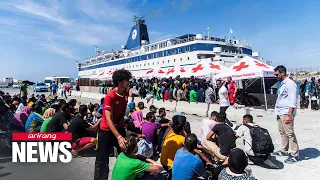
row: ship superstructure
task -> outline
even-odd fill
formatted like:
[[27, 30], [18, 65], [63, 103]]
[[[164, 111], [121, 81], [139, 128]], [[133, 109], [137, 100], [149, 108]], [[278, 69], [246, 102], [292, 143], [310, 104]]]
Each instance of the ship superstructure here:
[[97, 55], [86, 59], [83, 63], [79, 63], [77, 64], [79, 71], [79, 78], [91, 78], [104, 71], [111, 71], [123, 68], [130, 70], [134, 74], [143, 71], [147, 71], [153, 68], [171, 68], [178, 64], [178, 65], [186, 67], [193, 65], [204, 59], [209, 59], [212, 61], [220, 61], [227, 67], [235, 63], [241, 58], [245, 56], [252, 56], [253, 54], [251, 46], [243, 41], [237, 40], [233, 38], [226, 38], [209, 37], [209, 27], [208, 30], [208, 34], [188, 34], [177, 36], [164, 38], [156, 42], [150, 42], [147, 27], [145, 20], [134, 17], [134, 25], [131, 30], [126, 45], [121, 47], [121, 50], [107, 52], [96, 49]]

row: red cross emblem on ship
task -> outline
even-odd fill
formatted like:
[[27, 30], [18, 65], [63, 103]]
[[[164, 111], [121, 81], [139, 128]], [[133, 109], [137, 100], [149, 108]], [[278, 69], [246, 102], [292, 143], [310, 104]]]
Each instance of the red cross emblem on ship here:
[[193, 73], [195, 73], [200, 70], [203, 70], [204, 67], [202, 67], [202, 64], [198, 64], [197, 67], [192, 68]]
[[181, 67], [180, 69], [180, 73], [181, 72], [183, 73], [187, 71], [185, 69]]
[[238, 66], [234, 66], [233, 69], [237, 70], [235, 71], [240, 71], [245, 68], [248, 68], [249, 66], [250, 65], [246, 65], [245, 62], [241, 62]]
[[258, 62], [259, 61], [253, 61], [255, 62], [257, 66], [268, 68], [268, 66], [266, 64]]
[[174, 68], [172, 68], [165, 74], [169, 75], [167, 74], [174, 73]]
[[216, 69], [221, 70], [220, 66], [218, 65], [212, 64], [214, 63], [209, 63], [211, 69]]
[[154, 73], [152, 72], [155, 70], [152, 69], [146, 72], [146, 74]]
[[162, 74], [165, 73], [161, 68], [158, 72], [158, 73]]
[[98, 75], [101, 76], [106, 72], [103, 72]]

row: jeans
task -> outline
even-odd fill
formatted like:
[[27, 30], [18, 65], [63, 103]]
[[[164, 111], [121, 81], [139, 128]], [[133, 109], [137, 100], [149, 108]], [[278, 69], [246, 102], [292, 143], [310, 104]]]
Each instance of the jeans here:
[[[94, 179], [95, 180], [104, 180], [108, 179], [109, 171], [109, 158], [111, 151], [111, 149], [115, 146], [117, 149], [119, 154], [120, 152], [120, 148], [117, 140], [111, 130], [104, 131], [99, 128], [98, 133], [98, 146], [96, 158], [95, 162]], [[117, 131], [122, 135], [120, 136], [126, 137], [126, 134], [125, 129], [121, 129]]]

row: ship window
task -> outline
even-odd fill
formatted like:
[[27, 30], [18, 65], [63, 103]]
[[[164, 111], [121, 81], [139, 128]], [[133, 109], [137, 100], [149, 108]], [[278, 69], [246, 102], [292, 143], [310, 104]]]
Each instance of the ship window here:
[[170, 60], [168, 60], [168, 63], [170, 63]]
[[186, 59], [189, 60], [189, 57]]
[[156, 63], [159, 64], [159, 61]]
[[175, 62], [176, 62], [175, 58], [174, 61]]
[[143, 65], [146, 66], [146, 64]]
[[148, 62], [148, 67], [150, 65]]
[[163, 63], [164, 65], [164, 60]]
[[175, 49], [174, 48], [172, 54], [175, 55], [176, 53]]
[[154, 65], [154, 61], [152, 64]]
[[141, 63], [140, 66], [141, 68]]
[[182, 58], [180, 58], [180, 61], [182, 61]]

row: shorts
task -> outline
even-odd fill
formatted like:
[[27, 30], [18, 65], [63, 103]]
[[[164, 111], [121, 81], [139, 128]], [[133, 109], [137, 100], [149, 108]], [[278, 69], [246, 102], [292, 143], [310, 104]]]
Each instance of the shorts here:
[[88, 144], [91, 143], [91, 139], [94, 137], [83, 137], [76, 140], [76, 141], [72, 143], [72, 149], [77, 149], [83, 147]]

